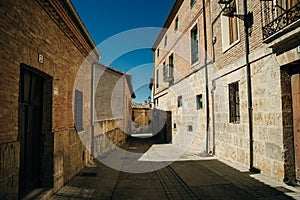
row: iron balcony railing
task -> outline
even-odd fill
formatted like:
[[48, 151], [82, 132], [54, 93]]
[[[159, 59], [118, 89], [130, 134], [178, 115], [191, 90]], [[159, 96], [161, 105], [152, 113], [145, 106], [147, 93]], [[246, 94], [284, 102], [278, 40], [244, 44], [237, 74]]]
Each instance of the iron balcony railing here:
[[173, 73], [173, 65], [165, 65], [163, 68], [163, 77], [165, 82], [169, 82], [174, 80]]
[[280, 1], [266, 0], [261, 0], [261, 8], [262, 22], [263, 28], [262, 26], [263, 34], [263, 39], [266, 39], [283, 29], [289, 25], [299, 20], [300, 18], [300, 4], [299, 0], [295, 5], [293, 5], [288, 9], [284, 9], [278, 2]]

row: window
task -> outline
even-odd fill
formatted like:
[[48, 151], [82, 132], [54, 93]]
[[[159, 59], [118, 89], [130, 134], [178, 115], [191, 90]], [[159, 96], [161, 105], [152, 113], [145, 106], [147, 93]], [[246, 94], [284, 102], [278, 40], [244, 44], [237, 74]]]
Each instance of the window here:
[[157, 57], [159, 57], [160, 51], [159, 47], [157, 50]]
[[154, 101], [155, 101], [155, 105], [158, 106], [158, 102], [159, 104], [158, 99], [157, 97]]
[[173, 77], [174, 62], [174, 58], [173, 53], [170, 57], [169, 55], [169, 77]]
[[[237, 17], [235, 16], [231, 17], [228, 17], [229, 31], [229, 45], [230, 45], [236, 41], [238, 40], [238, 24]], [[237, 12], [235, 0], [232, 2], [234, 2], [233, 5], [234, 5], [234, 9], [233, 13], [236, 14], [237, 14]]]
[[74, 110], [75, 126], [75, 127], [78, 132], [85, 130], [83, 128], [83, 93], [81, 91], [77, 90], [75, 90], [75, 97]]
[[177, 100], [178, 106], [178, 107], [182, 107], [182, 96], [178, 96]]
[[278, 0], [275, 2], [276, 6], [276, 12], [277, 16], [279, 16], [283, 14], [289, 9], [296, 5], [298, 2], [299, 4], [299, 0]]
[[240, 114], [239, 97], [239, 86], [238, 82], [234, 82], [234, 83], [229, 84], [229, 110], [230, 114], [229, 119], [230, 123], [239, 123], [240, 121]]
[[196, 0], [190, 0], [190, 6], [193, 7], [194, 3], [195, 5]]
[[157, 68], [156, 73], [156, 88], [160, 87], [159, 86], [159, 70]]
[[199, 60], [198, 51], [198, 29], [196, 24], [195, 27], [192, 29], [190, 35], [191, 33], [191, 63], [194, 64]]
[[165, 48], [167, 45], [167, 35], [165, 37], [164, 44]]
[[222, 38], [222, 42], [223, 50], [227, 50], [230, 46], [239, 40], [239, 37], [238, 20], [236, 16], [237, 14], [237, 7], [236, 0], [235, 0], [230, 4], [230, 8], [227, 14], [231, 16], [227, 17], [229, 16], [222, 16], [221, 19]]
[[178, 16], [175, 20], [175, 26], [174, 30], [177, 31], [179, 26], [179, 19]]
[[203, 103], [202, 94], [198, 95], [196, 97], [197, 110], [201, 110], [203, 107]]

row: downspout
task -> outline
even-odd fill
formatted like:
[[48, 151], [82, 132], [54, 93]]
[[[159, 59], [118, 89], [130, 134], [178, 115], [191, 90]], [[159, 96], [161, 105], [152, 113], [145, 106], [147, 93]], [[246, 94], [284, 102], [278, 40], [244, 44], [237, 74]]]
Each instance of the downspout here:
[[216, 86], [216, 85], [215, 81], [212, 81], [211, 97], [212, 101], [212, 145], [213, 143], [212, 152], [213, 156], [215, 153], [216, 140], [215, 139], [215, 123], [214, 108], [214, 101], [215, 103], [214, 97]]
[[210, 120], [209, 105], [209, 97], [208, 80], [208, 74], [207, 57], [207, 38], [206, 21], [206, 15], [205, 0], [202, 0], [203, 8], [203, 15], [204, 39], [204, 58], [205, 74], [205, 78], [206, 96], [206, 133], [206, 148], [205, 153], [208, 154], [209, 154], [209, 124]]
[[248, 26], [249, 15], [247, 9], [247, 0], [243, 0], [244, 25], [245, 45], [245, 51], [246, 55], [245, 57], [246, 61], [247, 79], [247, 88], [248, 104], [248, 108], [249, 128], [249, 171], [252, 172], [258, 172], [259, 170], [254, 168], [253, 163], [253, 115], [252, 98], [252, 94], [251, 75], [251, 71], [249, 59], [249, 51], [250, 53], [249, 46], [249, 37]]
[[94, 153], [95, 155], [94, 146], [94, 129], [95, 123], [94, 125], [95, 119], [94, 120], [95, 115], [94, 117], [95, 109], [95, 102], [94, 85], [94, 78], [95, 70], [95, 66], [98, 61], [97, 60], [92, 64], [91, 75], [91, 153], [94, 157], [95, 156]]
[[[215, 154], [216, 144], [215, 121], [214, 98], [214, 96], [216, 88], [216, 83], [214, 79], [212, 82], [211, 96], [212, 94], [212, 140], [213, 146], [212, 153]], [[225, 8], [225, 6], [222, 10], [211, 23], [211, 34], [212, 38], [211, 39], [212, 49], [211, 54], [212, 52], [212, 63], [216, 62], [215, 61], [215, 47], [216, 39], [214, 33], [214, 26], [218, 19], [220, 18], [221, 14]], [[210, 9], [211, 13], [213, 12]]]

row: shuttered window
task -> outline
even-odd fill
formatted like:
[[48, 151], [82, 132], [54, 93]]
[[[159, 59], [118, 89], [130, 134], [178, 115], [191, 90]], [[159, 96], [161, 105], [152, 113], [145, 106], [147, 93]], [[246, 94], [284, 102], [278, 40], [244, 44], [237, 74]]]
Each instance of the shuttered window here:
[[83, 125], [83, 93], [81, 91], [77, 90], [75, 90], [75, 97], [74, 110], [75, 126], [76, 130], [79, 132], [84, 130]]

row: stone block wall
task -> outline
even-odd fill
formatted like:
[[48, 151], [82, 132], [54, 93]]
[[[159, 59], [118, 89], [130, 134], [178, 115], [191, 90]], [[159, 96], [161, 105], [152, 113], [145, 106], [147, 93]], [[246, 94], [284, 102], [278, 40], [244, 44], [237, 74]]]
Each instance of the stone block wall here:
[[[249, 28], [250, 55], [253, 110], [253, 156], [254, 167], [260, 169], [262, 173], [275, 179], [282, 180], [284, 176], [294, 177], [295, 168], [293, 138], [293, 115], [291, 97], [290, 76], [287, 72], [287, 68], [294, 73], [300, 73], [296, 69], [300, 62], [300, 55], [297, 51], [297, 45], [296, 41], [299, 35], [299, 27], [288, 27], [285, 34], [274, 37], [272, 41], [263, 41], [260, 1], [247, 1], [248, 11], [253, 13], [253, 25]], [[206, 1], [209, 11], [207, 15], [207, 27], [208, 61], [214, 61], [209, 63], [208, 74], [209, 80], [208, 89], [210, 98], [209, 106], [210, 114], [209, 141], [211, 151], [215, 145], [215, 153], [219, 158], [228, 160], [249, 167], [250, 152], [247, 82], [247, 76], [245, 58], [245, 48], [244, 21], [237, 18], [238, 28], [238, 40], [231, 45], [224, 46], [226, 34], [222, 28], [227, 17], [221, 15], [222, 8], [217, 1]], [[189, 132], [185, 128], [193, 123], [197, 123], [196, 138], [196, 152], [201, 151], [205, 145], [206, 119], [205, 107], [203, 111], [199, 111], [199, 119], [192, 122], [191, 113], [185, 108], [192, 108], [195, 104], [195, 94], [203, 94], [204, 99], [203, 104], [205, 106], [205, 75], [203, 65], [203, 53], [199, 50], [200, 62], [194, 65], [190, 65], [190, 30], [198, 23], [200, 49], [204, 44], [204, 38], [202, 21], [203, 13], [201, 2], [196, 0], [195, 9], [190, 7], [189, 1], [184, 1], [178, 9], [172, 10], [166, 22], [168, 30], [164, 35], [158, 38], [157, 48], [155, 52], [155, 72], [160, 69], [159, 88], [155, 88], [155, 76], [153, 97], [158, 100], [158, 109], [172, 111], [173, 129], [173, 138], [184, 132]], [[239, 82], [240, 123], [229, 123], [229, 84], [237, 81]], [[174, 82], [170, 83], [162, 82], [162, 62], [168, 63], [168, 56], [174, 53], [174, 65], [175, 71]], [[179, 27], [178, 31], [184, 33], [182, 39], [174, 33], [175, 20], [178, 15]], [[243, 13], [243, 0], [237, 0], [238, 15]], [[179, 95], [183, 95], [183, 108], [177, 108], [177, 99]], [[187, 85], [192, 85], [193, 92], [187, 93]], [[168, 38], [168, 44], [164, 46], [166, 34]], [[159, 48], [161, 56], [156, 56]], [[180, 69], [176, 72], [177, 65]], [[182, 84], [185, 80], [188, 84]]]
[[148, 126], [151, 118], [150, 113], [150, 109], [137, 108], [133, 108], [134, 122], [133, 126], [138, 125], [136, 126], [142, 127], [140, 128], [146, 127]]
[[[187, 148], [187, 153], [195, 154], [196, 153], [204, 152], [206, 148], [206, 110], [204, 69], [191, 75], [184, 80], [178, 83], [171, 86], [165, 94], [159, 98], [159, 103], [156, 108], [161, 110], [170, 111], [172, 112], [172, 143], [174, 144], [181, 145]], [[198, 94], [202, 94], [203, 102], [203, 108], [197, 111], [196, 99], [196, 95], [200, 95]], [[178, 96], [182, 96], [182, 107], [178, 107], [178, 103], [177, 100]], [[157, 125], [157, 129], [163, 128], [163, 120]]]
[[94, 147], [94, 157], [97, 158], [104, 156], [112, 151], [113, 151], [118, 147], [120, 147], [126, 143], [126, 140], [128, 136], [120, 127], [119, 124], [123, 119], [116, 120], [112, 119], [108, 120], [106, 120], [100, 121], [95, 124], [95, 128]]

